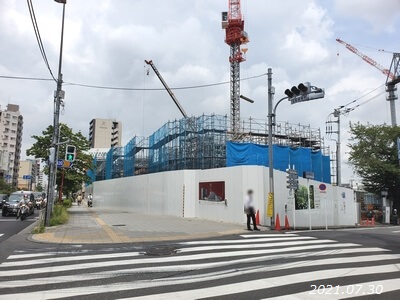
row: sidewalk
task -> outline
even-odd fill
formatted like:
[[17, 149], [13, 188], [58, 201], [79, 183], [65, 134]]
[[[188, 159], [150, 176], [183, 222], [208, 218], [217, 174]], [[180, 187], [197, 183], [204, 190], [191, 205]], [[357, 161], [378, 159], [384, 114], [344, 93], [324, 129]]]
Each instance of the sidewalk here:
[[162, 216], [148, 215], [128, 212], [124, 213], [112, 211], [106, 211], [93, 208], [89, 208], [84, 204], [80, 206], [73, 202], [73, 206], [69, 209], [70, 215], [69, 222], [63, 225], [46, 228], [46, 232], [42, 234], [33, 234], [32, 239], [39, 242], [54, 243], [77, 244], [125, 243], [129, 243], [159, 241], [166, 241], [190, 239], [214, 237], [225, 235], [246, 233], [246, 225], [235, 224], [190, 218], [184, 218], [169, 216]]

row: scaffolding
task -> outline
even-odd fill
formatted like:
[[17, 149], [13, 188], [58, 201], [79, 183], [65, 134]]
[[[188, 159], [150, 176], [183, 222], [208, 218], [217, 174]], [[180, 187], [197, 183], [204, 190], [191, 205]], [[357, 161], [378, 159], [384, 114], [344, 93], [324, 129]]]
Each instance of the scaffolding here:
[[[310, 125], [294, 124], [287, 122], [276, 122], [276, 123], [273, 129], [273, 144], [284, 146], [288, 146], [292, 148], [298, 148], [302, 147], [306, 148], [310, 148], [314, 151], [321, 150], [324, 154], [328, 154], [328, 149], [324, 145], [324, 140], [321, 136], [321, 129], [313, 128]], [[236, 142], [245, 142], [266, 145], [268, 144], [268, 124], [267, 120], [263, 120], [251, 118], [247, 119], [241, 119], [241, 125], [242, 131], [238, 134], [230, 134], [230, 140]]]
[[149, 173], [165, 171], [187, 169], [200, 169], [221, 167], [225, 166], [225, 157], [227, 134], [227, 117], [215, 115], [203, 115], [199, 117], [192, 117], [168, 122], [149, 137]]
[[[189, 169], [206, 169], [226, 167], [226, 150], [227, 140], [242, 143], [252, 143], [262, 145], [268, 145], [268, 121], [250, 118], [241, 120], [241, 132], [234, 134], [228, 131], [228, 117], [214, 114], [169, 121], [147, 138], [134, 136], [124, 147], [114, 147], [109, 150], [104, 160], [96, 159], [96, 176], [90, 174], [93, 179], [99, 180], [123, 177], [166, 171]], [[308, 148], [315, 152], [321, 151], [322, 155], [329, 155], [329, 148], [324, 146], [324, 142], [319, 129], [315, 129], [310, 126], [285, 122], [277, 122], [274, 127], [273, 144], [295, 148]]]

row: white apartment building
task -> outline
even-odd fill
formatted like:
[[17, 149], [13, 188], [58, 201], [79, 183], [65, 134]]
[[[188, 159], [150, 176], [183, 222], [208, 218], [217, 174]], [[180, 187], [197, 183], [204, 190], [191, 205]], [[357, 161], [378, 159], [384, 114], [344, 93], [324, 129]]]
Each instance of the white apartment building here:
[[13, 104], [8, 104], [5, 110], [0, 109], [0, 176], [4, 177], [6, 182], [17, 186], [18, 182], [19, 166], [20, 161], [21, 149], [23, 126], [23, 117], [19, 110], [19, 105]]
[[89, 124], [90, 124], [89, 133], [89, 141], [91, 145], [91, 148], [104, 148], [119, 147], [121, 146], [122, 130], [122, 123], [112, 119], [101, 119], [97, 118], [91, 120]]

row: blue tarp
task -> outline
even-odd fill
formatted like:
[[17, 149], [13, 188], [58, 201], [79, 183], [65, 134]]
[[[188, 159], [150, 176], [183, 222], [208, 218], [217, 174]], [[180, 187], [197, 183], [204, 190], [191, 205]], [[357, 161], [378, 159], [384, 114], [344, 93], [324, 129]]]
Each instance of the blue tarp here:
[[[331, 183], [330, 168], [330, 157], [322, 155], [321, 151], [313, 151], [309, 148], [291, 148], [287, 146], [282, 146], [274, 145], [274, 169], [285, 171], [290, 166], [295, 168], [300, 176], [305, 172], [313, 171], [315, 180], [327, 183]], [[269, 166], [268, 153], [268, 146], [249, 143], [241, 143], [227, 142], [226, 155], [226, 163], [227, 167], [231, 166], [248, 165], [252, 165]]]

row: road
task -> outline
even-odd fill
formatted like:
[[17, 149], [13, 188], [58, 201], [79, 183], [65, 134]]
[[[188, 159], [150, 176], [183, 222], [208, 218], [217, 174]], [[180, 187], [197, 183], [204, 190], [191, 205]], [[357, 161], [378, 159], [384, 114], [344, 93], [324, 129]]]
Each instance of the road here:
[[18, 220], [17, 221], [15, 216], [10, 216], [4, 217], [0, 216], [0, 244], [27, 227], [32, 224], [33, 221], [36, 221], [36, 217], [38, 216], [36, 209], [34, 215], [30, 216], [26, 219], [24, 221]]
[[384, 227], [386, 228], [321, 231], [282, 233], [267, 231], [212, 239], [163, 244], [87, 245], [55, 245], [34, 243], [20, 240], [15, 242], [19, 245], [0, 263], [0, 289], [1, 299], [65, 299], [69, 298], [90, 299], [280, 299], [346, 299], [359, 297], [363, 299], [397, 299], [400, 288], [400, 227]]

